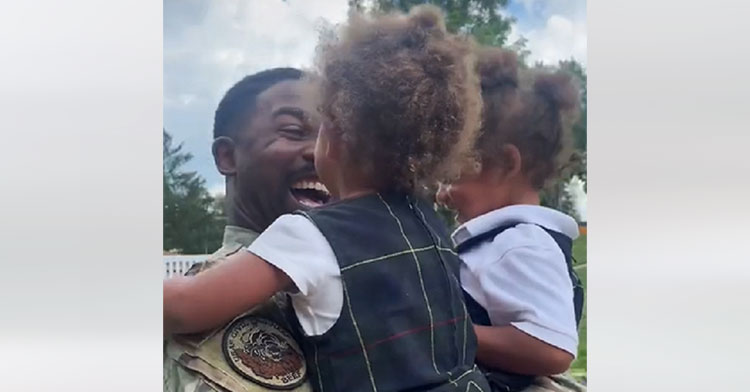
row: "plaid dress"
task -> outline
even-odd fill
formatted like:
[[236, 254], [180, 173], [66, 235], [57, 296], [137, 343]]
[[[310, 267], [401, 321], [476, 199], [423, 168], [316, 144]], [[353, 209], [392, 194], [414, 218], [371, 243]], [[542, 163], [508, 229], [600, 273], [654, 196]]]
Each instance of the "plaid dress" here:
[[426, 203], [406, 194], [376, 194], [339, 202], [306, 212], [298, 212], [313, 222], [330, 244], [340, 266], [344, 298], [342, 313], [333, 327], [321, 336], [303, 338], [311, 386], [318, 391], [490, 391], [487, 381], [475, 366], [476, 337], [462, 298], [462, 291], [458, 281], [459, 259], [450, 248], [450, 240], [434, 210]]

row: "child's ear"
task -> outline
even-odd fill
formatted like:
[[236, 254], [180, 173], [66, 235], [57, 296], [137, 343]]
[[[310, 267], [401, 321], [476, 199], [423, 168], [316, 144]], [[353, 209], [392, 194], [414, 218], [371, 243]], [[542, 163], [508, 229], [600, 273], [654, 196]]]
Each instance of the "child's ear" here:
[[505, 144], [502, 148], [502, 152], [505, 171], [505, 175], [508, 177], [514, 177], [520, 173], [522, 169], [522, 160], [520, 151], [516, 145], [510, 144]]
[[216, 167], [222, 175], [235, 175], [237, 170], [235, 156], [235, 143], [230, 137], [222, 136], [215, 139], [212, 145], [212, 151]]

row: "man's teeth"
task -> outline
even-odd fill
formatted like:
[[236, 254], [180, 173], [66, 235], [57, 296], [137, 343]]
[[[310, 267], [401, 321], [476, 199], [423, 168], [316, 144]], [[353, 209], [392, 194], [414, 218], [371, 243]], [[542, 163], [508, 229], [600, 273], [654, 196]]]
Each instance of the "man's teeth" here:
[[310, 189], [319, 191], [327, 194], [329, 193], [326, 187], [322, 183], [315, 181], [301, 181], [296, 183], [291, 187], [294, 189]]

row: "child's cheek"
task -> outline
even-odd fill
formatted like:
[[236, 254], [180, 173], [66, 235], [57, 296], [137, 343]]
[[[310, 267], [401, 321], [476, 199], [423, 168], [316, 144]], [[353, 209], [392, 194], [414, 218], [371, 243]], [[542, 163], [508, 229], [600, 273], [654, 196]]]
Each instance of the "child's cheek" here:
[[485, 191], [474, 181], [469, 181], [455, 184], [449, 189], [448, 196], [452, 209], [458, 213], [458, 220], [462, 223], [477, 216], [483, 205], [483, 200], [487, 198]]
[[450, 204], [450, 197], [449, 193], [450, 191], [451, 185], [443, 184], [441, 183], [436, 194], [436, 201], [438, 204], [447, 208], [452, 208]]
[[461, 215], [466, 206], [467, 198], [465, 186], [458, 184], [454, 184], [449, 187], [446, 192], [446, 197], [449, 202], [448, 204], [449, 208], [457, 211]]

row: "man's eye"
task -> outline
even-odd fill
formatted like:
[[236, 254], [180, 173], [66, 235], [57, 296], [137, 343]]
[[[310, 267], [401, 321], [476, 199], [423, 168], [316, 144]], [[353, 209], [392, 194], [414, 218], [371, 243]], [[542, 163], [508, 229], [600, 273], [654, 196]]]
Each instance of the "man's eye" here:
[[306, 132], [304, 128], [300, 126], [296, 125], [288, 125], [283, 127], [282, 128], [281, 126], [280, 131], [286, 135], [290, 136], [294, 138], [301, 138], [305, 136]]

